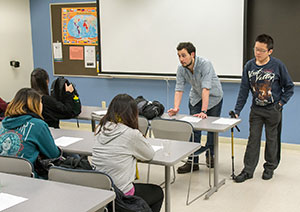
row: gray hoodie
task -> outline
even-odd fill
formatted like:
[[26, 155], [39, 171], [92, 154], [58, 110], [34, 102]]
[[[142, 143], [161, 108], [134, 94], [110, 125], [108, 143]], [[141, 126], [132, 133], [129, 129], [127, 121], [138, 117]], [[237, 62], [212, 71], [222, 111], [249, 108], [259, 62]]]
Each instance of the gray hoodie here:
[[92, 161], [93, 166], [95, 166], [97, 170], [101, 171], [107, 174], [112, 178], [115, 185], [121, 190], [125, 193], [131, 190], [133, 186], [132, 182], [135, 180], [136, 172], [136, 159], [143, 161], [152, 159], [155, 153], [152, 147], [147, 140], [142, 134], [139, 130], [131, 128], [121, 123], [117, 124], [109, 122], [105, 126], [106, 130], [102, 130], [96, 137], [95, 143], [93, 148]]

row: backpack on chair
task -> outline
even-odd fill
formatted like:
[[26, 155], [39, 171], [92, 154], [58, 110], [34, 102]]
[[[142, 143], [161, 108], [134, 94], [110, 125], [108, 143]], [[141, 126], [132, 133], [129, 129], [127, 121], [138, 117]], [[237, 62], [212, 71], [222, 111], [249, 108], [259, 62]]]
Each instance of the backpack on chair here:
[[[68, 80], [61, 76], [60, 76], [52, 82], [51, 87], [51, 96], [55, 98], [57, 100], [61, 102], [64, 102], [65, 97], [66, 93], [65, 88], [65, 84], [69, 85], [71, 84]], [[72, 108], [74, 115], [74, 117], [78, 116], [81, 112], [81, 103], [79, 97], [79, 95], [74, 85], [72, 83], [74, 90], [72, 94], [73, 96], [73, 104]]]

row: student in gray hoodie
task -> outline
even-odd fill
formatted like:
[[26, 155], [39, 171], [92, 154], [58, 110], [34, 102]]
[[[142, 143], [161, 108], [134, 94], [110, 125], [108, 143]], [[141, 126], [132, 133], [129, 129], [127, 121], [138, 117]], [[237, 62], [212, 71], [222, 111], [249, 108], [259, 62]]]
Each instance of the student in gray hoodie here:
[[153, 212], [160, 211], [164, 196], [161, 187], [151, 184], [132, 183], [136, 177], [136, 168], [137, 160], [143, 161], [152, 159], [155, 152], [147, 140], [138, 129], [138, 111], [136, 103], [132, 97], [126, 94], [119, 94], [114, 98], [110, 104], [106, 115], [102, 118], [98, 127], [96, 130], [96, 139], [92, 156], [92, 163], [96, 168], [98, 170], [107, 174], [112, 178], [115, 185], [126, 195], [134, 195], [139, 196], [147, 202]]

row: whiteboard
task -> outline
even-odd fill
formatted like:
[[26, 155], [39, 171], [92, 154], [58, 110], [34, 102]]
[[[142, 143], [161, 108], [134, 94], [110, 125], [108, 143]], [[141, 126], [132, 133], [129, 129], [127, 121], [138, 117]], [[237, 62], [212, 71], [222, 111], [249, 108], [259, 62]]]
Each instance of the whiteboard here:
[[207, 59], [211, 61], [216, 71], [217, 75], [232, 76], [241, 76], [242, 71], [243, 51], [244, 0], [133, 0], [99, 0], [101, 60], [102, 73], [160, 75], [175, 75], [179, 62], [176, 48], [179, 42], [192, 42], [196, 48], [196, 55]]

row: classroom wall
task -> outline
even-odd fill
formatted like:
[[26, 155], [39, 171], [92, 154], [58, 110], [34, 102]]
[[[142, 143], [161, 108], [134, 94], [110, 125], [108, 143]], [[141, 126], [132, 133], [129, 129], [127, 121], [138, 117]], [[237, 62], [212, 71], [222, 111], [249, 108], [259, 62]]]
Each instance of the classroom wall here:
[[[7, 1], [1, 0], [0, 3], [1, 12], [0, 15], [1, 24], [0, 31], [1, 42], [0, 59], [1, 80], [0, 87], [0, 97], [6, 101], [10, 101], [13, 97], [17, 90], [18, 90], [22, 87], [29, 87], [29, 75], [33, 67], [32, 43], [31, 30], [30, 11], [29, 4], [29, 0], [15, 0]], [[13, 68], [9, 65], [11, 60], [15, 60], [20, 61], [21, 65], [20, 68]]]
[[[135, 97], [142, 95], [149, 100], [157, 100], [163, 103], [167, 109], [173, 105], [173, 101], [175, 81], [152, 80], [136, 79], [107, 79], [95, 78], [73, 77], [68, 77], [76, 86], [80, 94], [82, 105], [101, 106], [101, 101], [106, 101], [108, 104], [116, 94], [123, 93], [127, 93]], [[52, 66], [51, 39], [49, 8], [49, 3], [68, 2], [83, 2], [83, 0], [76, 1], [66, 0], [57, 1], [51, 0], [30, 0], [31, 18], [32, 31], [34, 67], [42, 67], [47, 70], [50, 76], [50, 82], [54, 79]], [[299, 86], [295, 88], [295, 93], [288, 105], [285, 106], [283, 113], [283, 125], [282, 142], [300, 144], [297, 133], [300, 123], [300, 114], [297, 105], [300, 104], [300, 89]], [[222, 116], [228, 117], [228, 112], [234, 108], [239, 88], [239, 83], [222, 83], [224, 94], [224, 99], [222, 112]], [[241, 114], [242, 123], [239, 126], [241, 132], [235, 132], [235, 136], [241, 138], [248, 138], [248, 118], [251, 101], [249, 97], [247, 104]], [[186, 86], [182, 102], [181, 113], [188, 113], [188, 95], [190, 87]], [[220, 135], [230, 137], [230, 132], [222, 133]], [[205, 52], [197, 51], [205, 57]]]

